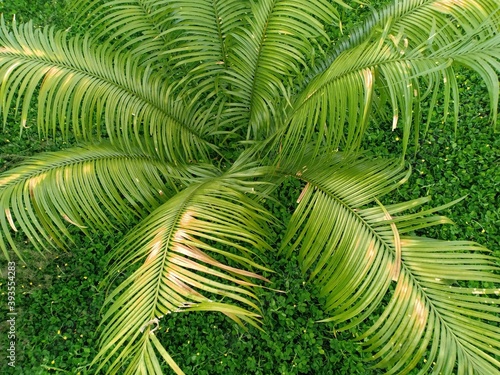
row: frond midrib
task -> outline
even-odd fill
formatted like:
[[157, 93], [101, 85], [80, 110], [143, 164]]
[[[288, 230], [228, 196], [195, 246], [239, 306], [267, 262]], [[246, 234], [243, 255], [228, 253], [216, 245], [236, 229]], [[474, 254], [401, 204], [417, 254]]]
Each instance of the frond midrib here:
[[[342, 53], [347, 52], [349, 48], [357, 47], [368, 40], [371, 34], [364, 31], [366, 29], [371, 32], [374, 26], [380, 23], [373, 15], [364, 23], [354, 29], [353, 33], [360, 32], [353, 38], [349, 37], [341, 41], [339, 46], [332, 52], [329, 58], [312, 74], [309, 77], [299, 91], [298, 97], [304, 93], [310, 83], [314, 81], [318, 77], [325, 73]], [[333, 81], [359, 70], [367, 69], [395, 62], [414, 61], [422, 61], [427, 60], [434, 61], [442, 59], [455, 59], [464, 55], [451, 54], [449, 56], [437, 58], [432, 56], [424, 57], [404, 58], [400, 59], [396, 58], [376, 63], [367, 64], [356, 69], [349, 69], [344, 73], [325, 83], [312, 94], [311, 94], [296, 108], [292, 110], [291, 117], [316, 94]], [[403, 13], [400, 18], [396, 20], [396, 24], [413, 13], [436, 2], [436, 0], [427, 0], [418, 6], [410, 9]], [[390, 3], [380, 12], [385, 14], [394, 4]]]
[[[250, 117], [249, 120], [252, 121], [254, 104], [256, 99], [255, 100], [255, 96], [257, 80], [256, 78], [258, 69], [260, 64], [258, 63], [261, 61], [263, 48], [266, 34], [269, 24], [269, 19], [271, 16], [277, 0], [273, 0], [273, 4], [270, 8], [270, 11], [266, 19], [266, 21], [261, 33], [259, 41], [259, 47], [257, 53], [257, 58], [254, 66], [252, 70], [252, 84], [250, 92], [249, 113]], [[246, 138], [249, 138], [250, 133], [248, 133]], [[247, 131], [250, 132], [250, 126]], [[249, 125], [252, 126], [251, 122]]]
[[219, 39], [220, 47], [221, 58], [224, 63], [223, 65], [227, 67], [226, 52], [227, 54], [222, 31], [221, 23], [217, 6], [216, 0], [212, 0], [212, 4], [214, 11], [215, 22], [217, 29]]
[[164, 244], [165, 251], [163, 252], [159, 274], [160, 274], [155, 283], [155, 290], [150, 307], [151, 314], [149, 315], [149, 319], [154, 319], [157, 309], [162, 281], [163, 271], [168, 268], [168, 258], [170, 254], [170, 244], [173, 238], [185, 209], [189, 206], [191, 199], [197, 195], [199, 191], [204, 189], [208, 186], [215, 184], [219, 181], [220, 176], [213, 179], [206, 180], [200, 183], [190, 191], [188, 192], [187, 196], [182, 198], [182, 203], [177, 206], [175, 216], [172, 220], [173, 224], [166, 235], [167, 240]]
[[[154, 21], [145, 4], [143, 0], [135, 0], [136, 5], [135, 9], [141, 9], [143, 17], [142, 20], [146, 20], [147, 25], [152, 29], [156, 31], [155, 36], [152, 40], [160, 38], [163, 42], [164, 46], [167, 42], [164, 34]], [[112, 13], [107, 12], [104, 18], [105, 21], [109, 21]], [[98, 34], [96, 39], [100, 39], [98, 38], [106, 33], [105, 29]], [[90, 19], [91, 21], [96, 19], [95, 13], [93, 13]], [[116, 28], [111, 35], [115, 36], [117, 35]], [[82, 14], [81, 18], [85, 18]], [[120, 7], [123, 8], [123, 6]]]
[[[302, 101], [298, 107], [294, 108], [292, 106], [292, 112], [289, 116], [289, 119], [311, 100], [315, 96], [321, 93], [324, 87], [329, 85], [334, 81], [338, 81], [344, 77], [366, 69], [377, 68], [387, 64], [390, 64], [395, 62], [416, 61], [426, 61], [435, 62], [442, 59], [444, 64], [445, 60], [453, 60], [464, 55], [456, 56], [451, 55], [446, 57], [426, 57], [404, 58], [401, 59], [395, 58], [379, 62], [375, 62], [370, 64], [365, 64], [355, 68], [351, 68], [329, 80], [324, 83], [316, 90], [312, 93], [307, 96], [307, 98]], [[304, 90], [298, 94], [301, 95], [306, 91]]]
[[[454, 333], [454, 331], [442, 317], [439, 310], [425, 292], [425, 290], [418, 281], [415, 275], [412, 273], [410, 268], [404, 263], [404, 252], [401, 261], [401, 268], [400, 273], [406, 273], [409, 277], [412, 284], [416, 286], [423, 297], [428, 304], [430, 311], [430, 308], [439, 320], [441, 325], [447, 332], [453, 336], [454, 341], [462, 350], [469, 359], [470, 357], [469, 350], [463, 346], [460, 339]], [[367, 223], [365, 219], [356, 211], [353, 209], [346, 203], [335, 195], [330, 193], [326, 189], [322, 189], [321, 184], [307, 178], [300, 176], [300, 177], [282, 170], [281, 173], [286, 176], [293, 177], [317, 187], [323, 192], [340, 204], [368, 228], [371, 232], [385, 247], [387, 249], [393, 250], [392, 256], [395, 257], [395, 249], [381, 237], [373, 227]]]
[[[13, 179], [5, 184], [0, 184], [0, 191], [6, 190], [10, 186], [29, 181], [32, 178], [45, 173], [49, 171], [59, 169], [68, 166], [99, 160], [107, 160], [128, 159], [132, 158], [145, 160], [145, 161], [162, 163], [164, 162], [150, 155], [142, 154], [122, 153], [115, 151], [111, 151], [105, 154], [107, 155], [99, 154], [91, 154], [83, 156], [77, 153], [71, 153], [76, 157], [64, 160], [54, 165], [46, 166], [42, 168], [34, 170], [28, 174], [23, 174], [22, 178], [18, 179]], [[0, 175], [0, 183], [5, 178], [4, 175], [9, 173], [12, 170], [10, 170]], [[35, 167], [36, 163], [29, 166]], [[37, 162], [37, 159], [32, 159], [33, 161]], [[113, 152], [113, 156], [109, 154]], [[87, 149], [85, 150], [89, 151], [91, 150]]]
[[165, 250], [162, 257], [159, 275], [155, 283], [155, 290], [154, 294], [153, 301], [150, 306], [151, 307], [149, 319], [154, 319], [158, 304], [159, 298], [159, 294], [162, 283], [162, 279], [165, 268], [168, 268], [167, 262], [167, 258], [170, 252], [169, 244], [170, 244], [176, 230], [176, 226], [177, 226], [181, 218], [181, 214], [188, 205], [188, 203], [198, 189], [202, 186], [206, 185], [209, 182], [203, 182], [190, 192], [189, 193], [187, 198], [183, 200], [182, 204], [178, 208], [173, 221], [174, 225], [170, 228], [165, 246]]
[[[420, 293], [424, 298], [429, 307], [428, 310], [432, 310], [436, 317], [438, 318], [441, 325], [453, 338], [455, 343], [461, 348], [463, 353], [470, 359], [469, 350], [463, 346], [460, 339], [456, 336], [454, 331], [449, 325], [439, 312], [439, 308], [434, 305], [431, 298], [424, 292], [426, 288], [422, 287], [420, 283], [415, 276], [411, 271], [406, 265], [404, 261], [404, 251], [402, 255], [401, 266], [401, 273], [406, 272], [410, 279], [413, 285], [415, 285]], [[402, 241], [404, 238], [402, 236]]]
[[153, 29], [156, 30], [157, 34], [155, 38], [155, 39], [159, 37], [163, 40], [163, 44], [166, 44], [167, 42], [166, 38], [163, 32], [160, 30], [155, 22], [153, 22], [152, 16], [149, 14], [145, 5], [142, 0], [137, 0], [138, 3], [141, 10], [143, 10], [143, 13], [148, 22]]
[[[187, 130], [191, 134], [203, 141], [209, 143], [206, 139], [184, 122], [169, 112], [168, 112], [157, 103], [155, 103], [140, 93], [132, 91], [129, 87], [124, 86], [105, 77], [98, 75], [95, 73], [86, 71], [79, 68], [50, 60], [46, 60], [42, 58], [38, 58], [34, 56], [29, 58], [25, 54], [13, 53], [12, 52], [7, 54], [7, 56], [16, 56], [17, 59], [30, 63], [29, 62], [37, 61], [46, 65], [50, 65], [51, 68], [56, 67], [77, 73], [79, 73], [106, 83], [113, 86], [126, 93], [139, 99], [165, 115], [183, 129]], [[0, 55], [2, 54], [0, 50]]]
[[323, 192], [340, 204], [345, 208], [355, 217], [368, 228], [373, 235], [387, 248], [392, 249], [395, 256], [395, 249], [380, 236], [377, 232], [356, 210], [352, 208], [345, 202], [334, 194], [329, 192], [321, 186], [321, 184], [316, 182], [311, 179], [308, 179], [302, 176], [295, 175], [283, 170], [277, 170], [285, 176], [296, 178], [304, 182], [309, 183], [313, 186], [317, 187]]

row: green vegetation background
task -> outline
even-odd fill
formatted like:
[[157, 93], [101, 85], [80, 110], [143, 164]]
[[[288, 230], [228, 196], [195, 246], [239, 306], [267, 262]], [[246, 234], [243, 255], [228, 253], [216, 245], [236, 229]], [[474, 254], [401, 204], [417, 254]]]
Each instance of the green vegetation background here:
[[[313, 323], [324, 317], [318, 300], [313, 297], [314, 291], [298, 271], [297, 265], [268, 254], [272, 269], [276, 271], [272, 287], [286, 292], [260, 291], [264, 314], [265, 333], [252, 328], [247, 333], [222, 316], [214, 314], [179, 314], [162, 323], [161, 337], [168, 345], [175, 359], [188, 374], [362, 374], [378, 374], [362, 359], [367, 355], [358, 351], [355, 343], [345, 340], [356, 335], [359, 331], [335, 333], [335, 325]], [[79, 237], [79, 242], [68, 252], [49, 255], [45, 258], [35, 254], [27, 242], [24, 249], [31, 260], [27, 266], [18, 263], [17, 276], [17, 366], [11, 374], [93, 373], [85, 370], [96, 352], [101, 307], [106, 291], [97, 289], [104, 273], [107, 251], [120, 236], [115, 233], [105, 233], [95, 238]], [[456, 133], [451, 123], [440, 121], [442, 113], [436, 112], [427, 135], [420, 140], [420, 148], [411, 150], [408, 160], [414, 170], [410, 181], [398, 190], [397, 196], [386, 197], [386, 201], [401, 201], [428, 195], [433, 197], [432, 205], [437, 206], [463, 196], [468, 197], [443, 213], [455, 221], [456, 225], [429, 229], [420, 234], [448, 240], [457, 239], [474, 240], [488, 247], [500, 257], [500, 139], [491, 126], [488, 116], [488, 96], [479, 78], [462, 71], [457, 77], [461, 85], [461, 113]], [[58, 139], [41, 139], [37, 136], [34, 110], [30, 122], [20, 138], [18, 121], [14, 113], [9, 114], [5, 128], [0, 133], [0, 172], [12, 167], [27, 157], [38, 152], [58, 150], [69, 146]], [[14, 13], [19, 23], [33, 18], [36, 25], [53, 25], [59, 28], [75, 30], [72, 14], [65, 9], [65, 0], [0, 0], [0, 11], [9, 23]], [[373, 125], [364, 148], [377, 155], [387, 155], [400, 149], [399, 132], [391, 132], [389, 122], [380, 121]], [[286, 223], [301, 188], [290, 181], [279, 192], [280, 200], [290, 202], [290, 207], [269, 205], [275, 215]], [[0, 264], [2, 278], [0, 282], [0, 316], [6, 317], [5, 262]], [[367, 9], [356, 5], [354, 12], [344, 12], [344, 23], [349, 24], [358, 22]], [[7, 342], [4, 334], [7, 326], [3, 320], [0, 324], [0, 369], [4, 370], [4, 355]], [[25, 241], [20, 234], [18, 241]]]

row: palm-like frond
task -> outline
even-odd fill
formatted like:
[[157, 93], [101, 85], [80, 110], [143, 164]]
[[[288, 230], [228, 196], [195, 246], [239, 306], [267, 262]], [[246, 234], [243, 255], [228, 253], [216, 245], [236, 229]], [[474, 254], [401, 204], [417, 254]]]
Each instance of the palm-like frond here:
[[485, 289], [461, 288], [457, 282], [468, 280], [500, 284], [500, 276], [493, 272], [499, 270], [494, 258], [482, 253], [485, 249], [471, 242], [449, 242], [404, 235], [429, 226], [449, 222], [445, 217], [428, 215], [440, 208], [423, 210], [414, 214], [400, 215], [403, 211], [420, 206], [429, 199], [422, 199], [383, 207], [376, 197], [394, 190], [401, 176], [401, 164], [384, 161], [338, 160], [308, 163], [285, 172], [308, 183], [299, 198], [300, 203], [289, 225], [283, 248], [290, 242], [289, 254], [297, 247], [300, 264], [320, 290], [320, 294], [325, 300], [325, 309], [331, 317], [324, 320], [336, 322], [339, 331], [349, 329], [361, 323], [378, 308], [391, 287], [392, 280], [396, 283], [390, 302], [372, 327], [358, 338], [367, 351], [375, 352], [372, 359], [378, 361], [375, 367], [386, 368], [389, 374], [406, 374], [424, 358], [427, 362], [420, 373], [425, 374], [431, 371], [444, 374], [465, 373], [491, 374], [497, 372], [500, 365], [495, 356], [500, 354], [500, 343], [495, 338], [500, 331], [494, 323], [500, 322], [499, 289], [490, 287]]
[[[348, 36], [335, 45], [329, 53], [321, 60], [317, 61], [316, 65], [310, 72], [309, 79], [325, 71], [341, 53], [365, 42], [372, 37], [374, 30], [389, 24], [392, 32], [397, 33], [403, 30], [411, 35], [411, 38], [415, 45], [421, 44], [428, 41], [429, 31], [436, 31], [446, 27], [454, 27], [450, 23], [450, 19], [455, 21], [462, 20], [464, 24], [455, 24], [458, 28], [470, 25], [468, 32], [483, 20], [489, 18], [494, 27], [496, 20], [490, 17], [494, 16], [497, 6], [495, 2], [490, 0], [482, 1], [471, 0], [463, 1], [461, 7], [455, 6], [454, 1], [443, 0], [439, 1], [433, 0], [409, 0], [403, 1], [399, 0], [388, 3], [380, 9], [374, 9], [363, 23], [349, 31]], [[448, 38], [448, 36], [435, 33], [432, 38]], [[452, 17], [438, 17], [444, 14], [450, 14]], [[471, 18], [474, 22], [470, 23], [467, 18]]]
[[[250, 1], [222, 0], [212, 1], [202, 0], [192, 1], [176, 0], [172, 1], [130, 0], [113, 1], [112, 6], [101, 0], [93, 0], [85, 2], [75, 1], [77, 12], [98, 31], [95, 39], [104, 39], [113, 44], [115, 50], [128, 50], [135, 55], [142, 56], [142, 64], [149, 65], [155, 70], [161, 70], [163, 74], [177, 78], [176, 86], [183, 92], [191, 90], [195, 93], [193, 100], [208, 90], [213, 94], [218, 88], [218, 76], [227, 68], [228, 48], [226, 39], [236, 28], [244, 25], [244, 19], [250, 12]], [[192, 88], [190, 82], [195, 82]]]
[[[109, 275], [139, 266], [108, 298], [109, 309], [104, 318], [105, 327], [102, 334], [101, 351], [96, 359], [111, 362], [109, 372], [124, 374], [140, 372], [145, 365], [144, 348], [151, 352], [152, 323], [162, 319], [168, 319], [168, 314], [183, 311], [220, 311], [239, 323], [246, 322], [256, 326], [260, 311], [251, 288], [255, 286], [251, 279], [265, 279], [255, 273], [238, 269], [225, 263], [229, 260], [246, 268], [266, 269], [252, 260], [254, 251], [269, 250], [269, 245], [265, 242], [267, 222], [270, 218], [269, 214], [253, 200], [247, 197], [245, 184], [239, 185], [237, 176], [228, 174], [192, 185], [168, 200], [126, 236], [121, 246], [113, 251], [115, 262]], [[237, 301], [242, 307], [222, 301], [222, 299]], [[209, 253], [215, 254], [224, 261], [216, 260]], [[232, 247], [236, 252], [221, 249]], [[148, 373], [162, 373], [156, 370]]]
[[377, 197], [394, 189], [407, 175], [400, 165], [389, 161], [369, 162], [363, 159], [358, 160], [337, 154], [332, 156], [331, 160], [319, 162], [311, 165], [307, 162], [297, 166], [284, 166], [282, 171], [307, 183], [298, 200], [299, 204], [290, 222], [282, 245], [292, 244], [288, 250], [288, 256], [300, 246], [298, 256], [303, 272], [310, 272], [312, 280], [322, 286], [321, 295], [330, 296], [325, 304], [326, 311], [335, 311], [334, 319], [338, 322], [353, 321], [348, 327], [362, 322], [376, 307], [387, 291], [392, 278], [397, 278], [399, 272], [396, 257], [400, 252], [394, 237], [398, 233], [392, 229], [379, 232], [376, 228], [379, 224], [380, 218], [371, 219], [362, 215], [359, 210]]
[[290, 155], [306, 149], [299, 147], [314, 139], [319, 147], [327, 146], [333, 148], [355, 149], [359, 147], [377, 94], [377, 105], [385, 111], [384, 103], [389, 102], [393, 111], [393, 130], [402, 122], [404, 133], [404, 150], [407, 146], [412, 123], [418, 126], [421, 121], [421, 101], [430, 95], [430, 114], [436, 104], [439, 92], [443, 92], [445, 117], [452, 102], [455, 121], [457, 120], [459, 104], [458, 89], [454, 69], [458, 65], [463, 65], [478, 72], [484, 80], [490, 93], [490, 107], [493, 124], [495, 123], [498, 103], [498, 72], [500, 68], [500, 42], [499, 29], [500, 5], [494, 0], [484, 0], [480, 4], [473, 0], [462, 1], [460, 8], [442, 0], [416, 0], [412, 1], [397, 1], [379, 13], [374, 14], [365, 25], [355, 31], [350, 39], [340, 45], [306, 82], [303, 91], [295, 101], [284, 130], [285, 136], [284, 147]]
[[388, 374], [407, 373], [423, 358], [423, 364], [419, 373], [464, 374], [471, 373], [485, 375], [498, 373], [500, 362], [496, 359], [500, 353], [500, 345], [498, 341], [500, 316], [499, 298], [500, 289], [491, 287], [487, 288], [474, 288], [464, 287], [462, 281], [474, 280], [491, 285], [500, 283], [500, 277], [493, 272], [499, 270], [496, 259], [484, 253], [486, 249], [472, 242], [452, 242], [416, 237], [401, 237], [402, 257], [402, 271], [391, 300], [384, 312], [371, 328], [358, 338], [367, 351], [377, 351], [373, 358], [378, 361], [376, 367], [389, 368]]
[[86, 231], [87, 226], [93, 229], [106, 229], [118, 224], [125, 225], [134, 217], [145, 217], [194, 177], [214, 175], [214, 169], [194, 166], [175, 166], [140, 152], [125, 152], [108, 144], [102, 144], [52, 153], [41, 154], [23, 165], [3, 173], [0, 177], [0, 247], [7, 258], [7, 243], [15, 252], [17, 248], [10, 233], [21, 229], [38, 249], [45, 248], [49, 245], [64, 247], [64, 238], [72, 239], [67, 227], [71, 224]]
[[307, 57], [313, 49], [312, 40], [323, 38], [329, 40], [321, 22], [330, 23], [336, 18], [336, 11], [328, 1], [316, 0], [307, 2], [292, 0], [266, 0], [252, 3], [252, 17], [247, 18], [248, 26], [232, 34], [233, 41], [232, 52], [229, 59], [230, 68], [225, 79], [230, 86], [230, 93], [234, 101], [230, 106], [229, 122], [240, 124], [248, 128], [248, 136], [260, 138], [271, 130], [269, 125], [282, 115], [280, 105], [285, 104], [290, 94], [286, 83], [289, 78], [299, 74], [300, 70], [308, 66]]
[[163, 76], [154, 73], [147, 68], [140, 68], [134, 56], [129, 53], [119, 54], [114, 52], [111, 45], [105, 43], [95, 47], [90, 46], [88, 38], [68, 38], [64, 32], [54, 32], [48, 29], [34, 31], [30, 24], [19, 26], [14, 25], [11, 33], [3, 23], [0, 32], [0, 75], [1, 79], [0, 96], [5, 122], [8, 108], [14, 100], [17, 107], [22, 106], [21, 129], [25, 125], [29, 106], [38, 86], [38, 125], [40, 132], [55, 133], [58, 128], [65, 137], [71, 131], [77, 139], [89, 140], [102, 137], [104, 131], [111, 141], [125, 148], [136, 146], [151, 154], [157, 154], [165, 160], [196, 160], [215, 147], [208, 142], [210, 135], [215, 132], [215, 119], [207, 114], [212, 108], [196, 103], [189, 105], [171, 96]]
[[250, 13], [250, 2], [238, 0], [198, 0], [194, 1], [176, 0], [169, 1], [172, 17], [175, 21], [175, 26], [169, 29], [168, 33], [176, 35], [169, 44], [168, 54], [177, 67], [190, 70], [184, 79], [179, 80], [178, 85], [183, 86], [183, 90], [193, 90], [197, 97], [206, 91], [213, 96], [217, 91], [221, 90], [219, 80], [228, 65], [228, 61], [230, 46], [227, 41], [229, 35], [244, 25], [244, 18]]
[[167, 46], [171, 39], [167, 32], [173, 24], [169, 6], [170, 1], [166, 0], [115, 0], [111, 3], [100, 0], [90, 0], [88, 1], [72, 1], [75, 11], [80, 17], [80, 21], [90, 24], [95, 32], [94, 37], [98, 40], [102, 39], [112, 43], [115, 47], [115, 51], [130, 51], [136, 56], [140, 56], [142, 65], [151, 65], [156, 69], [168, 74], [169, 70], [168, 57], [165, 53], [169, 50]]

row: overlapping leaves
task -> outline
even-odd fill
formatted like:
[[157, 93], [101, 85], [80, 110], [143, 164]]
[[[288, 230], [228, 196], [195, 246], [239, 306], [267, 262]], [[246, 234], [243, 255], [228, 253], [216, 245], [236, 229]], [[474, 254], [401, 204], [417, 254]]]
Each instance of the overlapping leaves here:
[[304, 145], [313, 140], [321, 147], [357, 149], [365, 133], [368, 120], [374, 115], [374, 104], [386, 116], [388, 107], [392, 109], [392, 128], [402, 125], [404, 133], [404, 151], [407, 146], [413, 125], [417, 128], [414, 133], [418, 138], [418, 129], [422, 121], [421, 100], [428, 99], [429, 106], [427, 114], [429, 124], [439, 94], [442, 95], [444, 118], [451, 111], [456, 122], [458, 118], [459, 101], [458, 90], [454, 69], [461, 64], [478, 72], [483, 79], [490, 94], [490, 108], [493, 124], [495, 124], [498, 104], [498, 73], [500, 69], [500, 37], [499, 28], [500, 6], [496, 0], [462, 2], [462, 6], [453, 6], [453, 2], [440, 0], [411, 0], [394, 2], [381, 11], [375, 13], [332, 52], [326, 58], [305, 82], [303, 89], [295, 100], [284, 130], [285, 138], [283, 147], [291, 155], [305, 152]]
[[134, 153], [122, 150], [105, 143], [97, 146], [90, 146], [52, 153], [41, 154], [23, 165], [7, 171], [0, 176], [0, 246], [6, 257], [8, 246], [16, 252], [16, 246], [11, 234], [12, 231], [22, 230], [37, 248], [41, 249], [51, 245], [64, 247], [65, 239], [72, 239], [67, 226], [75, 226], [85, 231], [103, 229], [126, 224], [134, 218], [144, 217], [193, 178], [214, 174], [212, 167], [174, 166], [138, 151]]
[[252, 3], [251, 16], [246, 19], [247, 23], [233, 34], [234, 46], [228, 59], [230, 66], [225, 78], [230, 86], [229, 91], [233, 100], [230, 106], [231, 110], [228, 121], [235, 122], [247, 128], [249, 137], [260, 139], [272, 130], [272, 123], [277, 121], [283, 114], [283, 107], [288, 104], [291, 89], [288, 84], [290, 78], [298, 75], [308, 64], [307, 58], [314, 48], [313, 43], [321, 39], [329, 40], [322, 23], [331, 23], [335, 19], [336, 11], [329, 2], [323, 0], [306, 2], [293, 0], [265, 0]]
[[[266, 268], [253, 261], [255, 251], [270, 251], [269, 244], [265, 242], [269, 214], [253, 200], [245, 195], [246, 187], [235, 182], [234, 177], [226, 175], [194, 184], [174, 196], [152, 213], [127, 235], [120, 247], [113, 252], [115, 263], [110, 270], [110, 275], [133, 269], [131, 275], [113, 291], [107, 300], [109, 308], [103, 319], [105, 325], [102, 333], [101, 350], [97, 358], [103, 364], [110, 361], [109, 373], [132, 374], [139, 373], [162, 374], [155, 366], [147, 366], [148, 360], [158, 363], [152, 347], [153, 343], [167, 362], [171, 361], [154, 337], [154, 325], [168, 318], [169, 313], [188, 311], [217, 311], [223, 313], [241, 325], [243, 321], [257, 326], [260, 310], [252, 289], [255, 285], [253, 280], [267, 280], [257, 274], [243, 269], [262, 270]], [[224, 248], [235, 249], [230, 252]]]
[[21, 107], [21, 128], [26, 125], [28, 110], [35, 94], [38, 98], [38, 128], [41, 134], [54, 135], [58, 129], [65, 138], [71, 133], [79, 140], [91, 141], [105, 137], [125, 149], [134, 147], [167, 160], [195, 160], [207, 155], [208, 151], [216, 147], [209, 142], [211, 134], [215, 132], [215, 119], [209, 115], [216, 101], [207, 107], [198, 103], [187, 104], [178, 98], [171, 96], [169, 82], [161, 75], [155, 74], [148, 68], [140, 67], [136, 56], [129, 52], [117, 53], [109, 43], [91, 43], [88, 36], [69, 38], [65, 32], [55, 32], [49, 28], [33, 30], [30, 24], [18, 26], [14, 23], [10, 32], [2, 21], [0, 29], [0, 93], [2, 100], [2, 111], [6, 122], [7, 110], [14, 102], [16, 108]]

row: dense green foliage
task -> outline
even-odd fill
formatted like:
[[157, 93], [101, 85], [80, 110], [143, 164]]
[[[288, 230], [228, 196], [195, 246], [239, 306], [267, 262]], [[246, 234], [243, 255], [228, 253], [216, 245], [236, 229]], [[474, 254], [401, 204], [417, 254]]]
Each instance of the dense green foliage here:
[[[277, 373], [284, 374], [374, 374], [380, 371], [367, 368], [370, 364], [361, 360], [370, 354], [360, 352], [356, 344], [347, 340], [368, 327], [359, 327], [334, 335], [335, 324], [329, 323], [319, 324], [315, 322], [328, 316], [321, 309], [323, 301], [314, 297], [319, 291], [300, 273], [296, 258], [286, 259], [269, 252], [262, 261], [276, 274], [263, 273], [274, 281], [270, 286], [283, 292], [261, 289], [257, 293], [262, 306], [264, 332], [252, 327], [247, 332], [221, 314], [211, 313], [176, 314], [162, 325], [158, 337], [167, 350], [186, 373], [199, 374], [225, 374], [238, 373], [261, 374]], [[86, 373], [86, 368], [97, 353], [98, 325], [101, 320], [101, 309], [107, 290], [98, 289], [100, 281], [105, 278], [107, 255], [124, 233], [100, 233], [88, 237], [75, 233], [76, 243], [68, 253], [54, 253], [43, 259], [18, 235], [20, 250], [28, 262], [18, 270], [18, 303], [22, 324], [18, 329], [19, 347], [19, 365], [14, 373], [46, 374], [66, 371]], [[477, 241], [491, 249], [499, 256], [500, 212], [498, 205], [500, 174], [498, 155], [500, 143], [489, 122], [488, 95], [481, 79], [468, 71], [459, 70], [458, 79], [463, 94], [458, 128], [455, 133], [451, 119], [442, 124], [439, 116], [431, 123], [430, 130], [421, 138], [419, 147], [410, 146], [406, 157], [414, 170], [409, 182], [399, 187], [396, 194], [383, 197], [383, 203], [403, 202], [426, 195], [433, 196], [432, 207], [439, 206], [463, 196], [468, 197], [444, 212], [458, 225], [433, 227], [418, 231], [421, 235], [448, 240], [466, 239]], [[39, 139], [33, 112], [30, 122], [20, 138], [16, 126], [8, 126], [0, 136], [0, 171], [10, 169], [35, 153], [65, 149], [71, 141], [59, 137]], [[32, 17], [42, 24], [48, 21], [66, 29], [68, 19], [52, 9], [63, 9], [62, 2], [41, 2], [38, 7], [18, 1], [14, 4], [4, 1], [5, 13], [18, 13], [22, 21]], [[403, 133], [388, 132], [386, 124], [377, 125], [373, 121], [362, 146], [371, 154], [381, 156], [401, 153]], [[295, 202], [304, 185], [296, 180], [289, 179], [271, 196], [286, 205], [277, 204], [268, 198], [263, 204], [280, 222], [288, 223], [295, 208]], [[273, 243], [280, 243], [282, 233], [272, 233]], [[18, 121], [14, 116], [9, 116], [9, 124]]]

